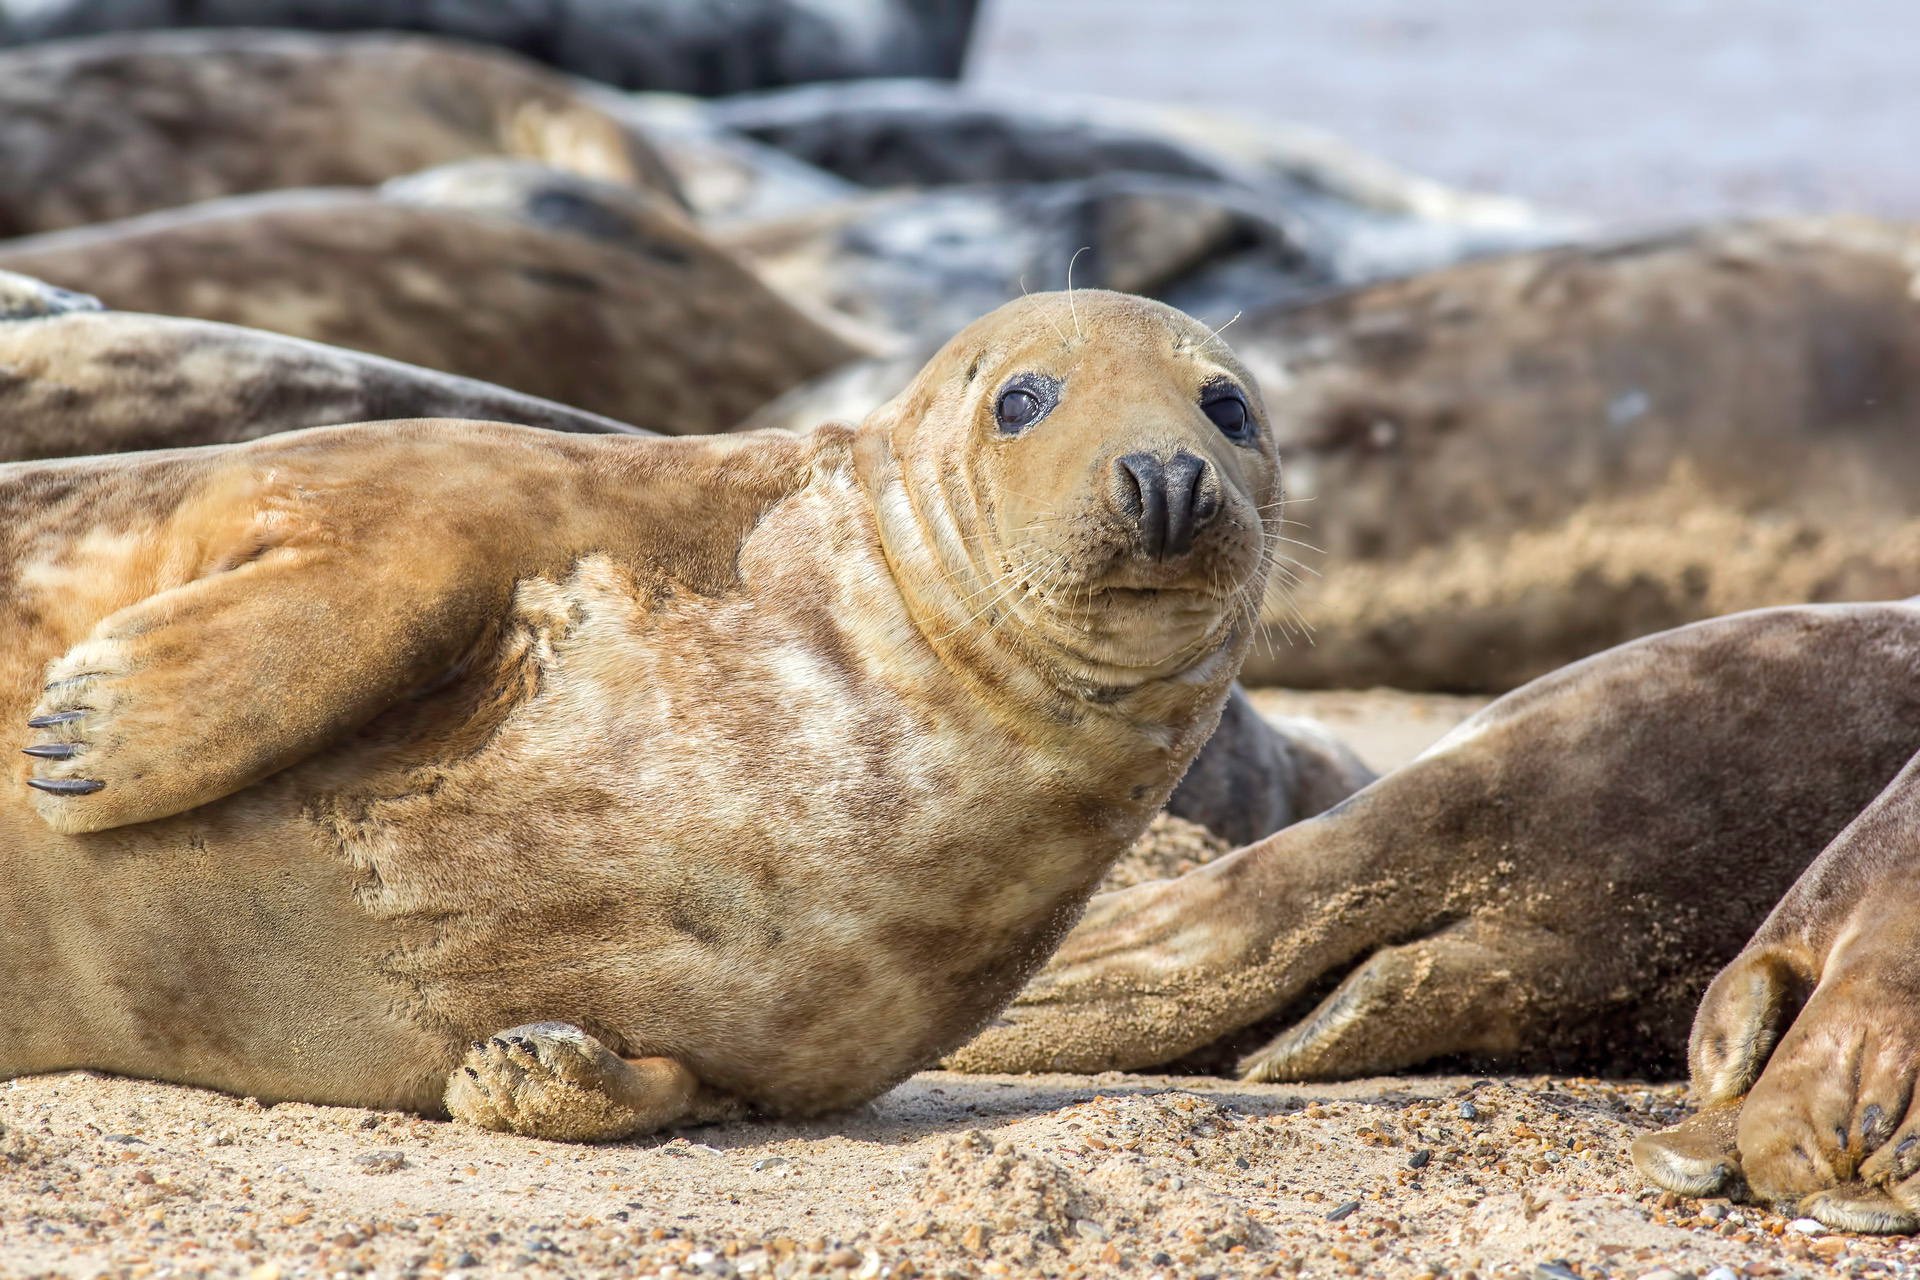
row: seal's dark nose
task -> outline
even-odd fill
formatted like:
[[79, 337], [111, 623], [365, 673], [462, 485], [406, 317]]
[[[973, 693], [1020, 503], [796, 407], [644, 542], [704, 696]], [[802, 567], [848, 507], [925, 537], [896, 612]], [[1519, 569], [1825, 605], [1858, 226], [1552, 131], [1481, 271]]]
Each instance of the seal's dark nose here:
[[1141, 451], [1122, 456], [1114, 462], [1119, 503], [1123, 513], [1134, 522], [1137, 542], [1145, 555], [1161, 561], [1190, 552], [1195, 536], [1216, 518], [1221, 507], [1216, 485], [1210, 483], [1209, 463], [1183, 449], [1167, 461]]

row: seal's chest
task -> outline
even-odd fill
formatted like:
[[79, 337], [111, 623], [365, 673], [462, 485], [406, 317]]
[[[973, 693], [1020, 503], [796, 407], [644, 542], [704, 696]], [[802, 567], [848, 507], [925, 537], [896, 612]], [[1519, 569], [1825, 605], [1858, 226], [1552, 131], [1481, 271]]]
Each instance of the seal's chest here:
[[930, 656], [918, 658], [884, 600], [741, 594], [712, 598], [651, 590], [610, 560], [590, 558], [568, 580], [523, 583], [499, 663], [483, 683], [520, 692], [466, 754], [440, 763], [401, 793], [385, 778], [361, 791], [354, 839], [390, 894], [423, 877], [463, 895], [507, 883], [521, 904], [548, 891], [571, 902], [659, 893], [747, 899], [890, 880], [920, 892], [968, 892], [1008, 871], [995, 856], [1008, 846], [1041, 849], [1060, 822], [1058, 766], [985, 710]]

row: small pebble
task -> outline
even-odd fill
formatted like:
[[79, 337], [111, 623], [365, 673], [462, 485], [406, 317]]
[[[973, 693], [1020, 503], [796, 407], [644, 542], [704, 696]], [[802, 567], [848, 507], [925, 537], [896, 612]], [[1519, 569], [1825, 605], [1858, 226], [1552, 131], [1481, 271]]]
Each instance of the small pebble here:
[[409, 1163], [401, 1152], [396, 1150], [377, 1150], [353, 1157], [352, 1163], [367, 1174], [388, 1174], [407, 1167]]
[[1578, 1274], [1574, 1272], [1568, 1261], [1563, 1259], [1556, 1259], [1551, 1261], [1537, 1265], [1534, 1272], [1536, 1280], [1580, 1280]]
[[1459, 1106], [1458, 1113], [1461, 1119], [1471, 1121], [1479, 1119], [1481, 1114], [1471, 1101], [1462, 1101]]
[[1826, 1234], [1827, 1228], [1816, 1219], [1808, 1218], [1799, 1218], [1791, 1221], [1787, 1227], [1788, 1231], [1812, 1237], [1818, 1237]]
[[1337, 1222], [1343, 1220], [1357, 1211], [1361, 1206], [1359, 1201], [1348, 1201], [1341, 1204], [1326, 1214], [1326, 1221]]
[[1666, 1267], [1662, 1267], [1642, 1275], [1638, 1280], [1692, 1280], [1691, 1274]]
[[1703, 1280], [1739, 1280], [1737, 1273], [1731, 1267], [1721, 1266], [1715, 1268], [1707, 1273]]
[[772, 1156], [755, 1161], [751, 1167], [754, 1171], [763, 1171], [781, 1168], [790, 1166], [791, 1162], [787, 1158], [776, 1156]]
[[1250, 1168], [1250, 1162], [1243, 1156], [1236, 1156], [1234, 1160], [1235, 1166], [1242, 1170], [1246, 1170]]
[[453, 1260], [452, 1265], [457, 1268], [468, 1268], [480, 1265], [480, 1258], [470, 1251], [463, 1251]]
[[1081, 1237], [1097, 1242], [1105, 1242], [1108, 1238], [1108, 1233], [1096, 1222], [1090, 1219], [1081, 1218], [1074, 1221], [1074, 1232]]
[[1430, 1149], [1421, 1149], [1414, 1152], [1407, 1161], [1407, 1167], [1416, 1170], [1425, 1168], [1431, 1161], [1433, 1153]]

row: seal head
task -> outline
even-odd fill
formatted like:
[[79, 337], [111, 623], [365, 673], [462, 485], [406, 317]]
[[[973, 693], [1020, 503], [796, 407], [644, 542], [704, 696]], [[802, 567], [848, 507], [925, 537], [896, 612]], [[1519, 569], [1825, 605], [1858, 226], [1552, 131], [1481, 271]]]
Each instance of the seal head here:
[[902, 395], [873, 413], [861, 427], [858, 458], [890, 563], [921, 628], [952, 665], [1004, 674], [1019, 670], [1075, 697], [1107, 702], [1177, 675], [1237, 670], [1271, 567], [1281, 475], [1272, 434], [1255, 382], [1211, 330], [1172, 308], [1127, 295], [1086, 290], [1070, 295], [1039, 295], [1001, 308], [957, 335]]

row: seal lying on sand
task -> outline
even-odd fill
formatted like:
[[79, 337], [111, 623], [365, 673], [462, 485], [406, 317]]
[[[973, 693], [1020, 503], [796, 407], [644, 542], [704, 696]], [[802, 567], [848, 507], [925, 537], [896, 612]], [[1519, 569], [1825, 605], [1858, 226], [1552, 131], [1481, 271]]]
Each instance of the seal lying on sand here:
[[1698, 995], [1826, 845], [1883, 789], [1920, 747], [1920, 604], [1787, 607], [1705, 622], [1619, 647], [1530, 684], [1476, 714], [1419, 758], [1332, 810], [1181, 877], [1100, 896], [1045, 970], [989, 1030], [950, 1059], [963, 1070], [1099, 1070], [1160, 1065], [1202, 1048], [1247, 1052], [1239, 1067], [1250, 1079], [1291, 1080], [1386, 1075], [1450, 1055], [1492, 1056], [1506, 1064], [1660, 1071], [1678, 1060]]
[[1634, 1144], [1635, 1163], [1650, 1180], [1684, 1195], [1749, 1195], [1806, 1213], [1837, 1229], [1868, 1232], [1910, 1232], [1920, 1228], [1920, 998], [1913, 971], [1920, 926], [1914, 907], [1920, 883], [1920, 757], [1916, 757], [1864, 812], [1825, 849], [1774, 910], [1738, 958], [1712, 982], [1694, 1025], [1689, 1054], [1694, 1098], [1705, 1109], [1677, 1129], [1643, 1137]]
[[346, 190], [264, 193], [0, 245], [0, 267], [97, 296], [115, 309], [192, 317], [288, 334], [498, 384], [669, 434], [724, 431], [771, 397], [858, 354], [857, 350], [802, 315], [692, 228], [675, 209], [643, 194], [543, 169], [478, 162], [397, 183], [385, 196]]
[[1297, 599], [1315, 644], [1260, 646], [1246, 673], [1253, 683], [1498, 692], [1626, 640], [1693, 621], [1769, 605], [1905, 598], [1920, 591], [1920, 457], [1911, 426], [1920, 404], [1920, 314], [1910, 293], [1920, 240], [1908, 229], [1853, 219], [1730, 224], [1639, 242], [1520, 255], [1388, 283], [1292, 311], [1246, 316], [1229, 332], [1255, 374], [1285, 369], [1286, 388], [1265, 387], [1282, 433], [1298, 539], [1326, 553]]
[[430, 1109], [529, 1134], [598, 1139], [650, 1128], [736, 1101], [802, 1114], [864, 1099], [961, 1042], [1017, 990], [1061, 938], [1106, 868], [1148, 824], [1212, 729], [1257, 617], [1279, 475], [1269, 428], [1246, 374], [1204, 326], [1140, 298], [1084, 293], [1010, 306], [959, 334], [907, 394], [857, 428], [702, 439], [590, 437], [448, 421], [315, 430], [226, 447], [0, 469], [0, 570], [8, 584], [0, 684], [27, 746], [0, 814], [10, 873], [0, 883], [0, 1075], [88, 1066], [277, 1098]]
[[98, 302], [0, 271], [0, 397], [0, 462], [243, 441], [305, 427], [391, 418], [456, 416], [585, 433], [645, 434], [611, 419], [491, 385], [280, 335], [200, 321], [98, 310]]
[[506, 54], [418, 37], [306, 35], [263, 31], [202, 31], [82, 40], [0, 52], [0, 238], [64, 229], [232, 195], [280, 188], [371, 185], [433, 166], [483, 156], [513, 156], [671, 196], [675, 185], [643, 135], [608, 112], [619, 103]]

